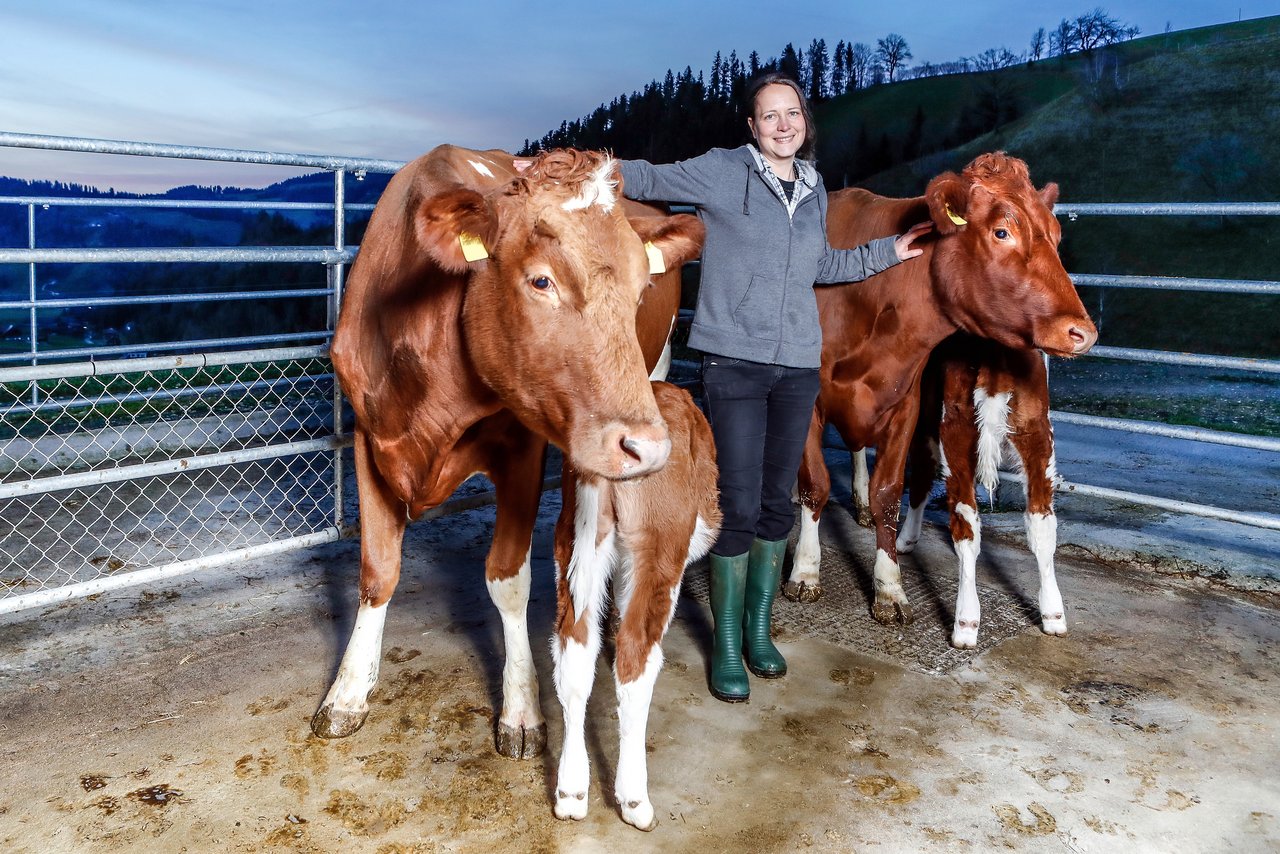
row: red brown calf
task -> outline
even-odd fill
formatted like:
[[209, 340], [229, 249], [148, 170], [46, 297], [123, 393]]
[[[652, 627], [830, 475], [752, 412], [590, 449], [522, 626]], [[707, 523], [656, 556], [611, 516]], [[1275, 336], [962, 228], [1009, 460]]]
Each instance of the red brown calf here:
[[834, 425], [850, 449], [877, 446], [877, 464], [869, 483], [869, 502], [876, 533], [873, 616], [883, 622], [912, 620], [911, 606], [900, 582], [895, 534], [906, 460], [919, 409], [921, 375], [931, 351], [953, 332], [963, 331], [1019, 349], [1039, 348], [1056, 355], [1073, 356], [1088, 351], [1097, 333], [1058, 257], [1061, 229], [1051, 211], [1059, 190], [1053, 183], [1038, 191], [1031, 184], [1026, 164], [1001, 152], [978, 157], [959, 174], [945, 173], [930, 181], [923, 198], [889, 199], [856, 189], [831, 193], [827, 236], [834, 247], [849, 247], [886, 234], [900, 233], [927, 216], [936, 224], [937, 238], [924, 243], [922, 258], [894, 267], [861, 284], [818, 289], [818, 301], [823, 329], [822, 384], [799, 477], [802, 511], [800, 542], [784, 595], [804, 602], [820, 597], [818, 522], [831, 488], [822, 454], [821, 435], [827, 422]]
[[[690, 216], [625, 216], [615, 162], [601, 154], [553, 151], [520, 166], [508, 153], [441, 146], [394, 175], [375, 209], [349, 280], [332, 347], [334, 368], [356, 414], [355, 457], [361, 508], [360, 609], [336, 680], [312, 722], [313, 731], [328, 738], [349, 735], [362, 725], [377, 675], [386, 609], [399, 578], [405, 522], [444, 500], [470, 475], [483, 471], [495, 484], [498, 514], [486, 567], [487, 587], [502, 616], [506, 652], [496, 748], [511, 757], [533, 756], [546, 744], [525, 620], [529, 589], [529, 547], [539, 499], [546, 440], [556, 442], [579, 470], [607, 480], [657, 471], [665, 464], [671, 442], [646, 377], [662, 346], [652, 329], [668, 330], [678, 297], [678, 271], [652, 282], [647, 241], [672, 272], [701, 249], [702, 224]], [[649, 354], [642, 351], [637, 326], [638, 309], [670, 313], [644, 323]]]
[[667, 467], [646, 477], [623, 481], [611, 481], [576, 470], [569, 461], [564, 464], [562, 486], [564, 499], [555, 538], [558, 585], [556, 634], [552, 639], [556, 687], [564, 712], [565, 742], [558, 770], [555, 814], [562, 819], [583, 819], [587, 812], [590, 773], [584, 733], [586, 707], [593, 683], [610, 579], [619, 614], [614, 663], [620, 742], [614, 794], [625, 821], [645, 831], [658, 824], [647, 792], [646, 723], [654, 685], [663, 660], [660, 644], [673, 615], [685, 566], [708, 552], [720, 529], [714, 444], [708, 423], [685, 391], [665, 383], [653, 383], [654, 394], [671, 437], [672, 450]]

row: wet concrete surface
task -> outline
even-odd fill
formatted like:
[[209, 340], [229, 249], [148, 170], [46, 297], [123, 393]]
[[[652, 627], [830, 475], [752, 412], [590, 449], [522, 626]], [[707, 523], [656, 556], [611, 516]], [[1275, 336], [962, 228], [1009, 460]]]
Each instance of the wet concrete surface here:
[[[1111, 554], [1096, 560], [1084, 524], [1064, 523], [1058, 577], [1068, 609], [1069, 635], [1044, 637], [1033, 621], [937, 675], [879, 653], [901, 630], [869, 625], [885, 639], [860, 647], [787, 628], [777, 639], [791, 666], [784, 680], [753, 680], [749, 704], [723, 705], [705, 689], [711, 616], [692, 590], [680, 602], [654, 698], [648, 736], [650, 793], [661, 823], [648, 835], [623, 824], [611, 799], [617, 748], [612, 680], [602, 659], [587, 723], [593, 776], [587, 820], [563, 824], [552, 816], [552, 789], [562, 730], [548, 646], [554, 607], [550, 536], [559, 498], [550, 493], [535, 536], [531, 633], [549, 731], [548, 754], [523, 763], [499, 757], [491, 746], [502, 664], [500, 622], [481, 581], [492, 507], [410, 526], [405, 572], [388, 617], [381, 677], [366, 726], [348, 739], [327, 742], [311, 736], [307, 723], [328, 687], [354, 619], [358, 543], [346, 542], [150, 587], [0, 618], [0, 850], [8, 852], [190, 851], [409, 852], [779, 851], [888, 852], [1014, 851], [1243, 852], [1280, 850], [1280, 657], [1280, 617], [1273, 595], [1243, 592], [1188, 573], [1160, 574]], [[988, 522], [979, 585], [1025, 605], [1036, 602], [1036, 568], [1016, 529], [1021, 513], [1003, 513]], [[839, 502], [823, 518], [824, 547], [840, 551], [851, 587], [869, 589], [873, 543]], [[922, 574], [954, 583], [955, 557], [934, 513], [912, 562]], [[938, 607], [922, 615], [923, 642], [945, 646], [952, 605], [939, 584]], [[833, 596], [811, 605], [816, 620], [848, 604]]]

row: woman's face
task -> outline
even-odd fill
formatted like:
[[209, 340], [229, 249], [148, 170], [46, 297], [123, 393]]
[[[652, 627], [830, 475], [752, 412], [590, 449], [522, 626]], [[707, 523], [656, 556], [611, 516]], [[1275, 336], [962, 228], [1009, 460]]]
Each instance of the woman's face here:
[[776, 83], [763, 87], [755, 98], [754, 118], [748, 119], [749, 127], [763, 156], [773, 164], [789, 164], [804, 143], [807, 130], [802, 106], [798, 94], [788, 85]]

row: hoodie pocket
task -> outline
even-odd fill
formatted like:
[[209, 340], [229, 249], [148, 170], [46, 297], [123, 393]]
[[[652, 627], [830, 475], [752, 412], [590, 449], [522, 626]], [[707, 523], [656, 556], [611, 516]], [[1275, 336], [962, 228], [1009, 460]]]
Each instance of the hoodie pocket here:
[[735, 327], [744, 333], [756, 338], [776, 339], [782, 289], [777, 282], [761, 276], [757, 275], [752, 277], [746, 289], [734, 310], [733, 317]]

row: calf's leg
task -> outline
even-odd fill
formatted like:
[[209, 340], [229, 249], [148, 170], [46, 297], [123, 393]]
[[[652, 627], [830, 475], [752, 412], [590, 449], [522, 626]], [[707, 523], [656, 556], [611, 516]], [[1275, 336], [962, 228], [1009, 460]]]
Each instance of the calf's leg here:
[[798, 475], [798, 490], [801, 503], [800, 518], [800, 531], [791, 571], [783, 588], [783, 595], [790, 600], [805, 603], [814, 602], [821, 598], [820, 568], [821, 554], [819, 535], [819, 525], [821, 514], [830, 494], [830, 476], [823, 458], [821, 438], [823, 425], [815, 412], [811, 423]]

